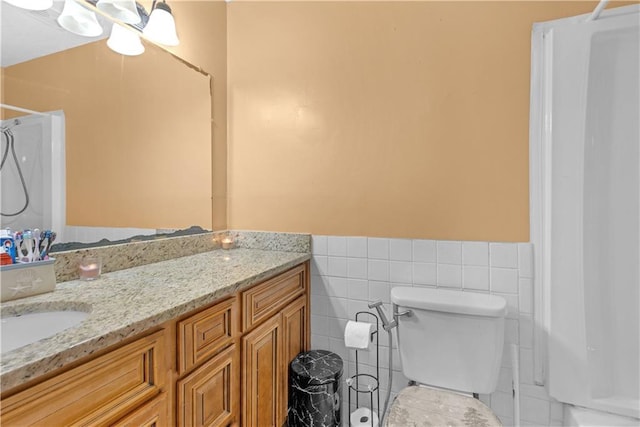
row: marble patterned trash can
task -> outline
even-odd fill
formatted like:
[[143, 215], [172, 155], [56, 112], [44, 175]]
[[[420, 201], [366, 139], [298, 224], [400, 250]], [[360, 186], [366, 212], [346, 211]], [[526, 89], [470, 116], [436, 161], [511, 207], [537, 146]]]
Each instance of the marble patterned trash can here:
[[299, 354], [291, 363], [289, 369], [289, 391], [288, 426], [293, 427], [303, 426], [324, 427], [341, 427], [342, 383], [343, 361], [337, 354], [324, 350], [312, 350]]

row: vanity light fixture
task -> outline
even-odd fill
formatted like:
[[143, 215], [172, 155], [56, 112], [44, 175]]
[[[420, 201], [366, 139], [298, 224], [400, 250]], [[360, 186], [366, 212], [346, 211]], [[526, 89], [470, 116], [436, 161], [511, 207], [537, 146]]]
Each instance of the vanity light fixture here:
[[[177, 35], [175, 21], [166, 0], [153, 0], [150, 14], [138, 3], [134, 0], [64, 0], [63, 12], [57, 18], [58, 24], [67, 31], [84, 37], [97, 37], [103, 33], [103, 29], [98, 20], [94, 11], [84, 6], [94, 6], [105, 14], [121, 22], [124, 27], [117, 23], [113, 24], [110, 37], [107, 41], [108, 47], [118, 53], [131, 56], [142, 54], [145, 50], [140, 38], [140, 33], [153, 42], [167, 46], [176, 46], [180, 43]], [[12, 5], [29, 10], [46, 10], [53, 6], [54, 0], [2, 0]]]
[[107, 46], [112, 50], [118, 53], [129, 56], [134, 56], [142, 54], [145, 50], [144, 46], [135, 30], [126, 28], [116, 23], [112, 25], [111, 35], [107, 41]]
[[177, 36], [175, 21], [171, 13], [171, 9], [165, 0], [158, 2], [154, 0], [152, 6], [152, 8], [148, 23], [143, 30], [143, 35], [153, 42], [168, 46], [176, 46], [179, 44], [179, 40]]
[[[113, 24], [111, 35], [107, 42], [108, 47], [118, 53], [130, 56], [142, 54], [145, 50], [140, 38], [140, 33], [153, 42], [168, 46], [175, 46], [179, 44], [176, 32], [175, 21], [171, 13], [171, 9], [164, 0], [160, 2], [153, 1], [150, 15], [139, 3], [128, 0], [127, 11], [136, 8], [136, 15], [140, 18], [138, 22], [130, 22], [122, 25]], [[123, 9], [125, 0], [99, 0], [96, 5], [100, 10], [118, 19], [118, 17], [109, 11], [116, 5]]]
[[61, 27], [75, 34], [88, 37], [95, 37], [101, 35], [103, 31], [102, 27], [98, 22], [95, 13], [81, 5], [84, 1], [77, 2], [76, 0], [65, 0], [63, 11], [57, 19], [57, 21]]
[[53, 6], [53, 0], [3, 0], [6, 2], [14, 6], [29, 10], [37, 11], [41, 11], [49, 9]]
[[133, 0], [98, 0], [96, 6], [97, 8], [108, 15], [125, 23], [132, 24], [137, 24], [141, 22], [141, 18], [137, 10], [136, 2]]

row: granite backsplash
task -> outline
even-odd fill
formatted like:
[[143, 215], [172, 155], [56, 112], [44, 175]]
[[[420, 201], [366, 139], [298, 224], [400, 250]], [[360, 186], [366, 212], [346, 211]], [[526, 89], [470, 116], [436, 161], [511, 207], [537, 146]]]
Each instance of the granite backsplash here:
[[231, 237], [234, 241], [234, 247], [242, 248], [305, 253], [309, 253], [311, 246], [311, 238], [309, 234], [230, 230], [146, 241], [133, 242], [93, 248], [56, 252], [50, 255], [56, 259], [54, 267], [57, 283], [79, 279], [78, 266], [83, 257], [98, 256], [102, 261], [102, 272], [106, 273], [191, 255], [202, 253], [221, 248], [221, 242], [224, 237]]

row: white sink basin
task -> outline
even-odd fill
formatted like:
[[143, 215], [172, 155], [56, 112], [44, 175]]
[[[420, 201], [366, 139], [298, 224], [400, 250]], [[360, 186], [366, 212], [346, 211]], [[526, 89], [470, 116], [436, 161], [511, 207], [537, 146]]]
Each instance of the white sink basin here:
[[64, 330], [72, 327], [81, 323], [89, 314], [88, 312], [78, 311], [52, 311], [48, 312], [40, 312], [1, 318], [1, 352], [5, 353], [12, 350], [35, 342], [54, 335]]

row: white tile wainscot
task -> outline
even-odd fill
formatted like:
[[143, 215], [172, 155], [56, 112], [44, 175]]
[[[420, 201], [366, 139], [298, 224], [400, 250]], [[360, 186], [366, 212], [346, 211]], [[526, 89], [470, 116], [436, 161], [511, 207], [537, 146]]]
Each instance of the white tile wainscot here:
[[[390, 313], [390, 290], [395, 286], [440, 287], [476, 292], [489, 292], [506, 298], [509, 311], [505, 331], [505, 350], [497, 389], [492, 395], [481, 395], [481, 400], [490, 406], [506, 426], [513, 425], [513, 405], [511, 397], [512, 375], [509, 343], [520, 344], [521, 426], [556, 426], [562, 423], [562, 406], [549, 397], [543, 387], [535, 385], [533, 381], [533, 329], [532, 248], [530, 243], [479, 242], [333, 236], [313, 235], [312, 240], [311, 314], [312, 348], [327, 349], [340, 355], [345, 362], [344, 379], [355, 373], [355, 352], [344, 347], [343, 333], [347, 320], [353, 319], [357, 311], [369, 311], [366, 303], [381, 299]], [[380, 375], [380, 398], [382, 406], [388, 387], [388, 337], [381, 328]], [[393, 394], [406, 386], [407, 380], [401, 373], [396, 349], [393, 351]], [[364, 371], [372, 374], [375, 367], [375, 352], [361, 353]], [[343, 417], [348, 423], [347, 391], [345, 386]]]

